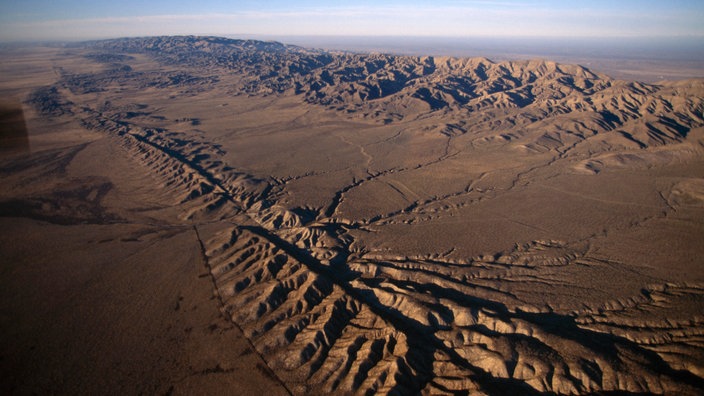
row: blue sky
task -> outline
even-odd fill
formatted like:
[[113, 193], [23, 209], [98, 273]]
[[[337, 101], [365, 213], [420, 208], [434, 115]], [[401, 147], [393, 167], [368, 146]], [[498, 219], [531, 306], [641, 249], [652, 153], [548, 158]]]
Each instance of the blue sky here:
[[289, 35], [419, 36], [454, 37], [488, 36], [495, 37], [531, 36], [536, 37], [649, 37], [704, 36], [704, 0], [671, 0], [551, 1], [480, 0], [334, 1], [307, 0], [303, 1], [232, 1], [210, 0], [191, 1], [81, 0], [0, 0], [0, 41], [48, 39], [82, 39], [171, 34], [258, 35], [284, 36]]

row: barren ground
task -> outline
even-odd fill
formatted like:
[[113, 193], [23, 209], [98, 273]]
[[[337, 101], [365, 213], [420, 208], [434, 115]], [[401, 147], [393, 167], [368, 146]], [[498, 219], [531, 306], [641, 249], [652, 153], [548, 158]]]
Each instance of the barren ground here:
[[432, 393], [525, 394], [548, 392], [570, 394], [615, 391], [695, 395], [704, 391], [704, 81], [688, 80], [654, 85], [616, 80], [579, 66], [542, 61], [495, 62], [485, 59], [426, 58], [329, 54], [263, 43], [205, 38], [166, 38], [101, 42], [82, 46], [7, 50], [0, 59], [1, 128], [0, 175], [0, 365], [3, 393], [188, 394]]

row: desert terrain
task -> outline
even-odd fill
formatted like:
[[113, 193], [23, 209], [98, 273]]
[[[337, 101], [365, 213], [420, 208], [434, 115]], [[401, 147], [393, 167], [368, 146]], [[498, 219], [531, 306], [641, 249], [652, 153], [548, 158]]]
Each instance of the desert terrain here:
[[0, 227], [0, 369], [3, 394], [600, 394], [702, 394], [704, 385], [704, 79], [651, 83], [619, 80], [582, 66], [542, 60], [498, 61], [482, 58], [400, 56], [316, 50], [264, 41], [182, 36], [107, 40], [59, 46], [4, 48], [0, 60]]

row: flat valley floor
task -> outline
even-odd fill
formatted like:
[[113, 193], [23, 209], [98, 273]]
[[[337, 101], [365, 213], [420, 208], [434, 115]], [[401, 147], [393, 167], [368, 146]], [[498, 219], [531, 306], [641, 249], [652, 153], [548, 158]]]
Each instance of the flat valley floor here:
[[[611, 391], [696, 395], [704, 390], [704, 81], [691, 80], [653, 85], [619, 81], [582, 68], [541, 61], [495, 63], [485, 59], [391, 57], [294, 52], [287, 67], [296, 85], [282, 90], [269, 65], [276, 65], [257, 44], [192, 38], [155, 51], [142, 42], [50, 48], [6, 49], [0, 60], [0, 184], [0, 389], [3, 394], [342, 394], [355, 393], [582, 394]], [[222, 64], [216, 54], [232, 48], [235, 65]], [[294, 69], [319, 61], [307, 74]], [[197, 49], [199, 62], [188, 56]]]

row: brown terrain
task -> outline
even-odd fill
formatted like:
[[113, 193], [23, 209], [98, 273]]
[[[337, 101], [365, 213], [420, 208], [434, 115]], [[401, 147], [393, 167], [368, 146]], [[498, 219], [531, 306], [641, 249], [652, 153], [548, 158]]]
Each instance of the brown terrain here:
[[0, 61], [0, 182], [0, 365], [3, 394], [490, 394], [702, 394], [704, 382], [704, 79], [650, 84], [616, 80], [583, 67], [540, 60], [495, 62], [482, 58], [420, 57], [317, 51], [277, 43], [202, 37], [160, 37], [101, 41], [58, 47], [5, 49]]

